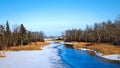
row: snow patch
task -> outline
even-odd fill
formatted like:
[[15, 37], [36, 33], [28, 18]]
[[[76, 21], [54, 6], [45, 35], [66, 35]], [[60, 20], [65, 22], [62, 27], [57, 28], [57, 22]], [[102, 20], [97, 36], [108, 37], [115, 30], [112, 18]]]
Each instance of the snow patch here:
[[89, 50], [90, 52], [90, 49], [83, 48], [79, 48], [80, 50], [87, 51]]
[[[59, 46], [56, 44], [57, 45], [52, 45], [43, 47], [42, 46], [43, 50], [39, 51], [40, 50], [36, 51], [38, 50], [34, 51], [22, 51], [10, 52], [6, 52], [6, 57], [4, 58], [0, 58], [0, 68], [53, 68], [53, 64], [54, 66], [55, 64], [51, 62], [57, 62], [62, 59], [58, 56], [57, 49], [53, 47]], [[59, 67], [60, 67], [60, 65], [56, 66]]]
[[120, 55], [116, 54], [110, 55], [102, 55], [102, 53], [98, 53], [97, 51], [84, 48], [79, 48], [80, 50], [87, 51], [94, 51], [97, 56], [110, 60], [113, 60], [120, 61]]
[[110, 60], [120, 60], [120, 55], [116, 54], [112, 55], [106, 55], [101, 57], [103, 57]]

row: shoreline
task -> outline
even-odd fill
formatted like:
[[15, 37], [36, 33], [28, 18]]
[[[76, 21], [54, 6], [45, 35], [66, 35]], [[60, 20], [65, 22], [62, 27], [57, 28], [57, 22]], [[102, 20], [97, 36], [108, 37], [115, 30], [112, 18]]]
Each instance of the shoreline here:
[[50, 42], [48, 41], [44, 41], [46, 42], [36, 42], [36, 44], [32, 42], [31, 46], [30, 44], [29, 44], [25, 46], [14, 46], [9, 48], [5, 50], [1, 50], [0, 53], [0, 58], [2, 58], [6, 57], [6, 53], [9, 52], [16, 52], [29, 51], [41, 51], [44, 46], [46, 46], [50, 45]]
[[119, 54], [115, 54], [107, 55], [102, 55], [102, 53], [98, 53], [97, 51], [88, 49], [83, 48], [79, 48], [78, 50], [85, 51], [93, 52], [95, 56], [99, 57], [100, 58], [105, 60], [106, 61], [112, 62], [115, 63], [120, 63], [120, 59], [119, 56], [120, 58]]
[[[113, 62], [113, 63], [120, 63], [120, 54], [106, 54], [106, 55], [100, 52], [99, 50], [95, 50], [91, 48], [91, 49], [87, 48], [87, 46], [84, 45], [82, 47], [76, 47], [75, 45], [76, 45], [76, 42], [71, 43], [71, 42], [64, 42], [64, 44], [67, 44], [68, 46], [73, 46], [74, 49], [82, 50], [82, 51], [92, 51], [97, 57], [104, 59], [105, 61]], [[86, 45], [88, 45], [88, 46], [92, 46], [89, 44], [90, 45], [86, 44]], [[79, 42], [80, 43], [80, 42]], [[80, 44], [79, 44], [80, 45]]]

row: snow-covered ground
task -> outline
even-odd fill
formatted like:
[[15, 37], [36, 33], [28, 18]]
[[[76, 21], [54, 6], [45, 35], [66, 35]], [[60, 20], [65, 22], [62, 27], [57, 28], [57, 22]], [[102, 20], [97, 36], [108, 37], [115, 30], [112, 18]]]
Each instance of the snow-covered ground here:
[[101, 57], [111, 60], [120, 60], [120, 55], [116, 54], [117, 55], [113, 54], [114, 55], [106, 55]]
[[84, 48], [80, 48], [80, 50], [89, 51], [94, 51], [95, 52], [97, 56], [110, 60], [113, 60], [120, 61], [120, 55], [118, 54], [106, 55], [102, 55], [102, 53], [99, 53], [93, 50], [88, 49]]
[[81, 50], [86, 51], [90, 50], [91, 49], [82, 48], [78, 48]]
[[[24, 51], [10, 52], [6, 52], [6, 57], [2, 58], [0, 58], [0, 68], [54, 68], [54, 66], [53, 61], [55, 64], [55, 60], [56, 61], [62, 60], [61, 59], [57, 54], [56, 52], [58, 51], [54, 48], [52, 48], [58, 45], [49, 45], [51, 46], [47, 46], [42, 49], [44, 50], [38, 51]], [[57, 67], [61, 68], [63, 67], [59, 67], [59, 65]]]

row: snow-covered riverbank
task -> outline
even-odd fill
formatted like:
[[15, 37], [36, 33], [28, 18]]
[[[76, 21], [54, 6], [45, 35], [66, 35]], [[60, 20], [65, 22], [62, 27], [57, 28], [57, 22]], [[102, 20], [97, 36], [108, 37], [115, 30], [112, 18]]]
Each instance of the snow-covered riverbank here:
[[97, 56], [105, 59], [109, 60], [113, 61], [111, 60], [116, 61], [120, 61], [120, 55], [118, 54], [106, 55], [102, 55], [102, 53], [98, 53], [97, 51], [92, 50], [83, 48], [79, 48], [80, 50], [89, 51], [93, 51]]
[[[98, 56], [105, 59], [110, 60], [116, 61], [120, 61], [120, 54], [116, 54], [108, 55], [102, 55], [102, 53], [98, 53], [98, 52], [90, 49], [82, 48], [78, 48], [81, 50], [88, 51], [92, 51]], [[74, 44], [70, 42], [65, 42], [64, 44], [72, 45]], [[76, 49], [75, 46], [74, 48]]]
[[58, 46], [58, 44], [56, 45], [52, 45], [44, 47], [43, 46], [43, 50], [28, 51], [18, 51], [14, 52], [16, 51], [11, 51], [10, 53], [10, 51], [5, 53], [6, 57], [2, 58], [0, 58], [0, 68], [52, 68], [56, 67], [63, 68], [59, 65], [55, 64], [57, 66], [54, 66], [54, 62], [58, 61], [58, 63], [60, 59], [61, 61], [61, 58], [57, 55], [58, 53], [57, 54], [57, 49], [53, 48], [56, 46]]
[[119, 60], [120, 62], [120, 55], [116, 54], [112, 54], [114, 55], [106, 55], [101, 57], [103, 57], [110, 60]]
[[6, 57], [4, 58], [0, 58], [0, 68], [24, 68], [25, 65], [25, 68], [34, 68], [39, 67], [39, 66], [44, 68], [48, 68], [48, 65], [50, 67], [51, 66], [49, 60], [48, 55], [47, 57], [47, 53], [45, 56], [44, 52], [46, 51], [21, 51], [17, 52], [6, 52]]

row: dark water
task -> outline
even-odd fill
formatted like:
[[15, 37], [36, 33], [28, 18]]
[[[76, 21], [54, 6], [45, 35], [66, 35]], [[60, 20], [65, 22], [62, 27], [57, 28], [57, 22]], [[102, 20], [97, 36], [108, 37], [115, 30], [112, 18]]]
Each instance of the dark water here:
[[120, 64], [118, 64], [106, 62], [97, 57], [93, 56], [89, 54], [87, 53], [89, 52], [77, 50], [71, 48], [67, 48], [62, 44], [58, 44], [58, 46], [53, 47], [56, 49], [57, 49], [58, 56], [62, 59], [58, 61], [60, 63], [55, 63], [63, 66], [61, 67], [54, 67], [57, 68], [120, 68]]

